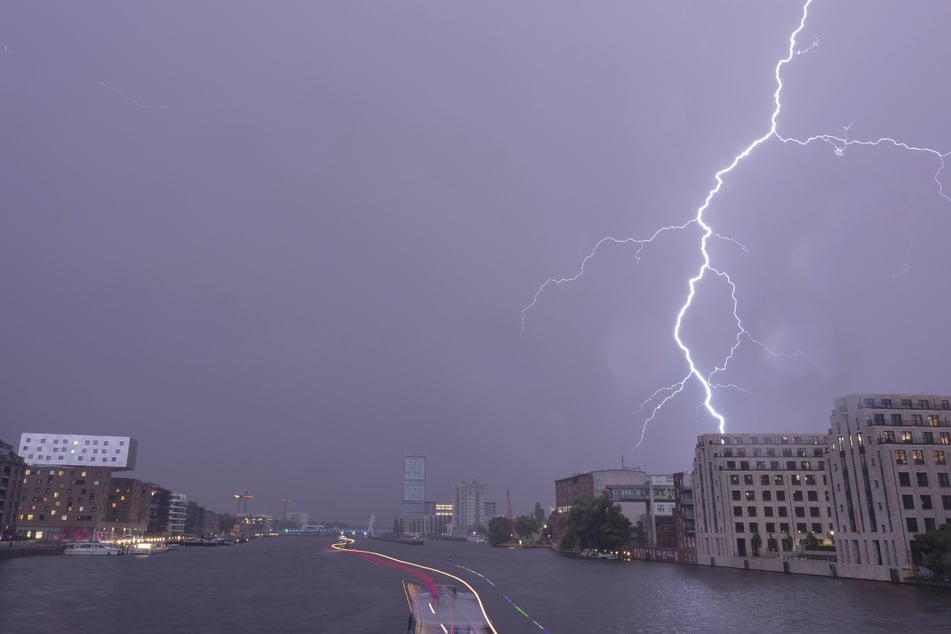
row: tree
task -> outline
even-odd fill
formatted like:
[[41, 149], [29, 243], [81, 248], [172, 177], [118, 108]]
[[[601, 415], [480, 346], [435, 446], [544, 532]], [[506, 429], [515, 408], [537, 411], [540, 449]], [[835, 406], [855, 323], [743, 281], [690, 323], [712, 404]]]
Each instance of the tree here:
[[524, 540], [531, 540], [534, 534], [540, 527], [533, 516], [525, 515], [520, 515], [515, 520], [514, 531], [518, 536]]
[[585, 496], [575, 501], [566, 517], [562, 518], [560, 525], [565, 531], [559, 547], [564, 551], [595, 549], [602, 551], [612, 551], [621, 550], [628, 545], [631, 526], [631, 522], [623, 514], [619, 505], [611, 502], [607, 490], [596, 498]]
[[916, 536], [911, 540], [911, 545], [914, 561], [929, 568], [932, 572], [941, 575], [951, 570], [948, 559], [951, 559], [951, 523], [947, 523], [936, 529]]
[[762, 545], [762, 539], [758, 532], [754, 532], [751, 539], [751, 544], [754, 556], [759, 556], [759, 551]]
[[487, 539], [490, 545], [494, 546], [509, 542], [511, 538], [512, 528], [509, 521], [506, 517], [498, 516], [491, 519], [489, 523]]
[[809, 532], [803, 542], [806, 550], [814, 550], [818, 548], [820, 544], [819, 540], [813, 532]]

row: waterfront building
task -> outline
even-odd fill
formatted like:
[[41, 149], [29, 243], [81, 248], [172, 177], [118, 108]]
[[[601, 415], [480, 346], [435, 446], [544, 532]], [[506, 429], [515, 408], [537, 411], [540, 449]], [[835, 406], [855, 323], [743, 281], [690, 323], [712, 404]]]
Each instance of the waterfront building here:
[[436, 502], [433, 510], [434, 518], [434, 524], [432, 534], [434, 536], [446, 537], [452, 535], [453, 517], [453, 504], [449, 503], [440, 503]]
[[171, 493], [168, 514], [168, 520], [167, 535], [174, 537], [180, 537], [184, 536], [187, 513], [187, 496], [182, 493]]
[[611, 501], [620, 506], [622, 514], [630, 520], [632, 525], [632, 541], [652, 548], [658, 545], [658, 524], [663, 525], [664, 542], [669, 544], [673, 534], [672, 518], [674, 495], [674, 484], [672, 475], [650, 475], [638, 468], [610, 469], [587, 472], [556, 480], [555, 485], [556, 504], [552, 522], [552, 542], [556, 549], [561, 540], [560, 519], [568, 513], [575, 501], [584, 496], [596, 497], [607, 491]]
[[134, 470], [137, 451], [137, 442], [129, 436], [108, 436], [26, 432], [21, 435], [19, 454], [28, 465], [40, 467], [61, 467], [72, 466], [105, 468], [121, 470]]
[[829, 453], [830, 470], [836, 514], [836, 543], [840, 571], [862, 578], [898, 581], [913, 574], [911, 542], [915, 535], [930, 531], [951, 520], [951, 396], [919, 394], [850, 394], [836, 399], [831, 416], [832, 447]]
[[235, 529], [236, 533], [252, 536], [262, 536], [267, 535], [273, 532], [273, 519], [270, 515], [262, 514], [246, 514], [239, 517]]
[[309, 515], [307, 512], [295, 511], [288, 511], [286, 514], [286, 521], [289, 527], [303, 528], [309, 524]]
[[418, 452], [408, 452], [403, 454], [403, 488], [401, 512], [401, 525], [404, 534], [423, 534], [425, 530], [425, 488], [426, 456]]
[[12, 539], [16, 531], [16, 525], [17, 511], [22, 489], [25, 466], [23, 459], [17, 454], [14, 447], [0, 440], [0, 540]]
[[25, 538], [48, 541], [84, 541], [96, 538], [101, 532], [103, 515], [106, 507], [111, 473], [109, 468], [68, 466], [58, 468], [27, 466], [25, 466], [17, 516], [16, 534]]
[[675, 498], [673, 517], [675, 535], [674, 539], [677, 550], [677, 561], [691, 563], [696, 563], [696, 528], [693, 485], [693, 474], [680, 472], [673, 474]]
[[487, 529], [488, 521], [485, 496], [486, 484], [473, 480], [469, 482], [463, 481], [454, 486], [452, 493], [453, 499], [452, 507], [453, 513], [452, 520], [453, 532], [455, 536], [465, 536], [478, 527]]
[[723, 565], [738, 565], [737, 560], [753, 556], [778, 556], [789, 551], [810, 533], [820, 540], [832, 535], [834, 528], [825, 453], [830, 441], [829, 434], [813, 433], [782, 434], [762, 433], [757, 434], [732, 433], [728, 434], [706, 434], [698, 437], [694, 462], [694, 479], [697, 557], [699, 562]]

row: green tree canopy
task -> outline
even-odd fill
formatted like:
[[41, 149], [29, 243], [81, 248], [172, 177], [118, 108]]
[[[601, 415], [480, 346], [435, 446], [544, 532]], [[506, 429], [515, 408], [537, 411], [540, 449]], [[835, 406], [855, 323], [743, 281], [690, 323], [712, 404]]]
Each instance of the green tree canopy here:
[[631, 522], [622, 513], [619, 505], [611, 502], [607, 490], [596, 498], [585, 496], [575, 501], [566, 517], [561, 518], [560, 527], [565, 531], [560, 544], [561, 550], [567, 551], [587, 549], [591, 548], [604, 551], [614, 551], [623, 549], [628, 545], [631, 526]]
[[500, 544], [509, 542], [511, 540], [512, 528], [509, 521], [506, 517], [498, 516], [492, 518], [489, 523], [487, 538], [490, 545], [495, 546]]
[[944, 574], [949, 571], [944, 565], [946, 555], [951, 554], [951, 523], [946, 523], [936, 529], [923, 534], [916, 535], [911, 542], [912, 551], [916, 562], [920, 562], [937, 574]]
[[515, 518], [514, 530], [517, 535], [524, 540], [530, 540], [534, 535], [534, 534], [540, 527], [533, 516], [527, 515], [522, 515]]

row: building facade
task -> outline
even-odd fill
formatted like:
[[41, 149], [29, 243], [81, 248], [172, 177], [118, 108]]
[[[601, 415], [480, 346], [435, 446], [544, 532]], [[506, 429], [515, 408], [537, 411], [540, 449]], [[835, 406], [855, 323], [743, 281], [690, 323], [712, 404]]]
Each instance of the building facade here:
[[64, 467], [69, 466], [94, 467], [127, 470], [134, 469], [137, 451], [137, 443], [133, 438], [126, 436], [109, 436], [27, 432], [21, 435], [19, 454], [28, 465], [40, 467]]
[[836, 514], [836, 544], [839, 564], [857, 570], [856, 576], [894, 580], [912, 574], [911, 542], [915, 535], [932, 530], [951, 520], [951, 470], [948, 462], [951, 457], [951, 396], [916, 394], [850, 394], [836, 399], [831, 416], [832, 445], [829, 456]]
[[834, 527], [832, 512], [831, 488], [826, 470], [826, 451], [830, 442], [829, 434], [754, 434], [733, 433], [700, 435], [696, 446], [693, 477], [697, 559], [701, 563], [716, 563], [720, 557], [727, 566], [730, 559], [773, 554], [778, 556], [811, 533], [821, 540], [832, 534]]
[[183, 537], [185, 533], [185, 526], [186, 522], [188, 501], [186, 495], [182, 493], [171, 493], [168, 514], [168, 523], [167, 532], [170, 537]]
[[680, 472], [673, 474], [675, 502], [673, 512], [673, 517], [676, 547], [678, 551], [677, 560], [681, 562], [696, 563], [696, 525], [693, 488], [693, 475], [688, 473]]
[[486, 484], [473, 480], [469, 482], [462, 481], [453, 488], [452, 518], [453, 532], [455, 536], [466, 536], [478, 526], [487, 528], [488, 520], [486, 513], [486, 503], [485, 496]]
[[12, 539], [16, 532], [16, 526], [17, 512], [22, 490], [25, 467], [25, 463], [17, 454], [14, 447], [0, 440], [0, 540]]

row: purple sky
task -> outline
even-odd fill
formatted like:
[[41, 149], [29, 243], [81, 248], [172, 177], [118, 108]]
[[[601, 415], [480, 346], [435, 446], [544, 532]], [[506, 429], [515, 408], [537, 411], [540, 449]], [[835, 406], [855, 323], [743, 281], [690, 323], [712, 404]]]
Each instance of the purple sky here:
[[[282, 495], [315, 517], [363, 523], [373, 512], [385, 527], [399, 511], [401, 455], [407, 449], [428, 453], [427, 498], [446, 501], [453, 483], [478, 478], [503, 510], [508, 488], [517, 514], [554, 502], [554, 480], [578, 472], [624, 464], [662, 473], [690, 470], [696, 434], [717, 431], [695, 380], [654, 417], [638, 450], [649, 395], [684, 378], [689, 368], [672, 338], [674, 321], [701, 263], [699, 226], [663, 234], [635, 257], [636, 245], [604, 244], [575, 283], [547, 287], [521, 319], [545, 279], [573, 277], [601, 237], [646, 239], [661, 227], [689, 222], [716, 183], [714, 175], [770, 128], [776, 69], [802, 16], [802, 2], [506, 2], [332, 2], [4, 3], [0, 16], [0, 439], [16, 443], [22, 431], [129, 434], [140, 440], [138, 477], [159, 483], [217, 510], [231, 511], [234, 491], [251, 489], [250, 511], [280, 513]], [[772, 137], [726, 175], [703, 218], [721, 236], [707, 244], [713, 266], [731, 276], [745, 329], [782, 357], [744, 340], [724, 373], [712, 401], [731, 431], [825, 431], [833, 397], [852, 391], [948, 392], [948, 242], [951, 202], [938, 193], [936, 153], [854, 145], [838, 157], [828, 142], [799, 145]], [[947, 29], [951, 12], [946, 2], [817, 2], [797, 40], [800, 54], [784, 67], [778, 135], [801, 140], [822, 133], [866, 141], [887, 137], [941, 153], [951, 151]], [[729, 285], [707, 273], [683, 322], [682, 336], [705, 375], [721, 363], [737, 338]], [[938, 178], [951, 193], [951, 165]]]

